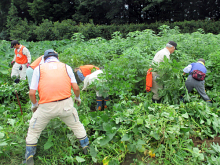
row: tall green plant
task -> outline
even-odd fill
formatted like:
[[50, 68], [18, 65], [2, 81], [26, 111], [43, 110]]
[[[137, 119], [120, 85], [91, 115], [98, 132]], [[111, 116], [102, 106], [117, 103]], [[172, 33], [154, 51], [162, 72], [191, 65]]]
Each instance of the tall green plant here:
[[185, 87], [185, 82], [182, 76], [183, 72], [183, 70], [182, 72], [183, 67], [180, 63], [175, 60], [172, 61], [168, 60], [165, 56], [164, 62], [162, 62], [158, 65], [154, 65], [153, 67], [153, 71], [155, 71], [159, 73], [159, 77], [156, 78], [157, 82], [163, 86], [163, 87], [164, 88], [159, 90], [159, 95], [163, 97], [162, 98], [163, 102], [166, 102], [170, 104], [176, 104], [180, 102], [179, 98], [181, 95], [186, 93], [187, 95], [187, 91]]

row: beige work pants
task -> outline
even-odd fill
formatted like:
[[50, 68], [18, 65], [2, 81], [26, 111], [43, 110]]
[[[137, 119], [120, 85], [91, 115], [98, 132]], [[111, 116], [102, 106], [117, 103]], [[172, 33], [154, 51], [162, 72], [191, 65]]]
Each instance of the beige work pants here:
[[154, 93], [153, 98], [155, 100], [159, 100], [160, 98], [158, 93], [158, 89], [163, 89], [163, 86], [158, 84], [156, 81], [156, 78], [160, 76], [159, 75], [157, 72], [152, 72], [152, 86], [151, 91]]
[[58, 117], [69, 127], [70, 127], [74, 134], [78, 139], [82, 138], [86, 136], [86, 132], [84, 127], [82, 123], [79, 120], [78, 114], [76, 109], [73, 106], [73, 102], [72, 98], [70, 98], [65, 100], [56, 102], [53, 102], [42, 104], [41, 103], [35, 113], [33, 113], [33, 115], [29, 123], [29, 127], [26, 139], [26, 143], [29, 144], [36, 144], [42, 131], [43, 131], [51, 119]]
[[[19, 64], [15, 62], [12, 68], [11, 77], [15, 76], [19, 78], [20, 75], [20, 80], [26, 80], [26, 71], [27, 67], [26, 64]], [[22, 66], [22, 70], [19, 70], [20, 66]]]

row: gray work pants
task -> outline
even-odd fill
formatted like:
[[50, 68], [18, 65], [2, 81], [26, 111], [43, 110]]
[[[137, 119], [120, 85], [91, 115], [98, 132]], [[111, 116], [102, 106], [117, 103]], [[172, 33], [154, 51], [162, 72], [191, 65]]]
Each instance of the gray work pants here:
[[159, 97], [158, 90], [159, 89], [163, 89], [163, 86], [157, 83], [156, 80], [158, 76], [159, 78], [159, 74], [156, 72], [152, 72], [152, 86], [151, 90], [154, 94], [153, 95], [153, 99], [158, 100], [162, 97]]
[[191, 76], [189, 76], [186, 81], [185, 84], [189, 94], [193, 89], [194, 88], [195, 88], [203, 99], [203, 100], [208, 101], [206, 100], [210, 100], [210, 99], [207, 95], [205, 91], [205, 80], [201, 81], [196, 80]]

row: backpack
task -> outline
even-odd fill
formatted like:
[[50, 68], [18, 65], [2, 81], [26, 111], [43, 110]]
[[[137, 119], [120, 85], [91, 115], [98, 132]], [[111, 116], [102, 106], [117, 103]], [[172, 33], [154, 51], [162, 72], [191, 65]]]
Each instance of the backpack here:
[[152, 68], [151, 68], [147, 71], [146, 80], [146, 91], [149, 92], [151, 91], [152, 83], [152, 71], [151, 73]]
[[203, 81], [205, 78], [205, 73], [203, 73], [203, 72], [198, 70], [194, 70], [191, 74], [193, 78], [199, 81]]

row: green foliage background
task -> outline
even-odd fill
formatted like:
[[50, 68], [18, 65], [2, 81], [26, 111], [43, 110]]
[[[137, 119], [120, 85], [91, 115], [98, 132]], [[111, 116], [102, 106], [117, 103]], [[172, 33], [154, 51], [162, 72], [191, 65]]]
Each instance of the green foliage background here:
[[17, 40], [36, 41], [55, 40], [70, 39], [76, 33], [82, 33], [86, 40], [93, 39], [99, 37], [109, 40], [113, 39], [112, 38], [112, 34], [115, 32], [120, 31], [123, 38], [126, 38], [129, 32], [142, 31], [146, 29], [152, 29], [157, 35], [160, 31], [160, 27], [163, 25], [166, 25], [173, 29], [178, 26], [181, 33], [191, 33], [196, 32], [199, 28], [203, 29], [203, 33], [209, 33], [218, 34], [219, 32], [220, 21], [204, 20], [205, 21], [200, 20], [196, 21], [194, 20], [190, 21], [176, 22], [172, 23], [159, 21], [154, 23], [148, 24], [144, 23], [140, 24], [125, 24], [119, 25], [115, 24], [109, 25], [96, 25], [91, 21], [88, 23], [78, 23], [78, 24], [74, 21], [70, 19], [65, 20], [61, 21], [53, 22], [48, 19], [44, 19], [39, 25], [33, 24], [35, 23], [30, 23], [26, 20], [22, 20], [14, 15], [12, 15], [8, 21], [7, 30], [8, 36], [5, 35], [5, 33], [0, 34], [0, 39], [11, 40]]
[[[100, 77], [102, 83], [96, 81], [87, 91], [81, 91], [82, 104], [78, 107], [76, 106], [81, 121], [85, 126], [90, 142], [90, 155], [84, 155], [76, 138], [68, 127], [58, 119], [53, 119], [42, 133], [38, 142], [37, 153], [35, 157], [36, 164], [94, 164], [98, 163], [119, 164], [126, 161], [126, 156], [130, 153], [137, 153], [142, 159], [135, 159], [134, 162], [138, 164], [150, 163], [155, 164], [219, 164], [220, 149], [218, 144], [194, 146], [192, 138], [208, 139], [218, 136], [220, 129], [219, 106], [220, 97], [219, 76], [220, 35], [215, 35], [211, 33], [205, 34], [202, 28], [193, 33], [182, 34], [177, 26], [172, 30], [168, 25], [162, 25], [158, 34], [151, 30], [129, 32], [124, 39], [122, 32], [113, 32], [110, 41], [99, 37], [86, 41], [83, 33], [76, 33], [71, 36], [71, 40], [30, 42], [19, 41], [30, 50], [33, 60], [42, 55], [44, 51], [51, 48], [59, 53], [59, 59], [73, 68], [86, 64], [93, 64], [97, 66], [104, 66], [104, 73]], [[10, 77], [11, 69], [10, 63], [14, 55], [14, 51], [10, 48], [10, 42], [2, 40], [0, 46], [0, 105], [0, 152], [1, 164], [18, 164], [22, 161], [25, 151], [25, 139], [28, 127], [28, 122], [32, 116], [31, 105], [28, 95], [28, 86], [27, 80], [16, 85]], [[206, 87], [207, 93], [212, 99], [214, 103], [210, 105], [203, 101], [195, 90], [190, 94], [185, 96], [186, 104], [180, 103], [179, 96], [186, 92], [182, 75], [183, 68], [199, 58], [205, 58], [208, 72], [206, 78]], [[152, 60], [156, 52], [163, 48], [170, 39], [178, 43], [178, 49], [171, 56], [171, 60], [166, 60], [158, 66], [153, 66], [153, 68], [165, 76], [160, 77], [160, 83], [164, 85], [164, 90], [159, 92], [163, 97], [163, 104], [151, 103], [152, 93], [145, 93], [145, 77], [147, 71], [152, 65]], [[95, 111], [96, 97], [93, 85], [101, 91], [109, 90], [110, 98], [107, 111]], [[18, 91], [24, 115], [22, 117], [15, 95], [14, 90]], [[156, 157], [152, 159], [148, 152], [154, 152]], [[82, 90], [83, 84], [78, 82]]]

